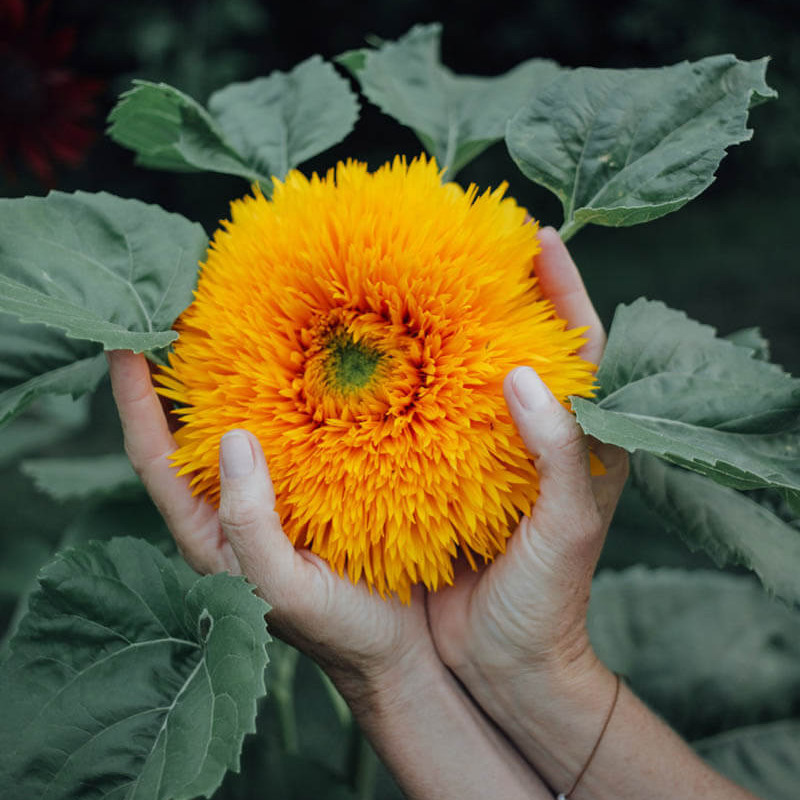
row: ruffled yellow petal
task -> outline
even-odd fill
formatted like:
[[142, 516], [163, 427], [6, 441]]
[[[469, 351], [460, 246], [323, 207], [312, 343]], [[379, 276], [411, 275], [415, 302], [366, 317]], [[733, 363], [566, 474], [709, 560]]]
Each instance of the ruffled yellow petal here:
[[463, 551], [473, 566], [500, 553], [520, 514], [528, 513], [537, 495], [537, 475], [505, 405], [501, 384], [509, 369], [530, 363], [559, 399], [592, 393], [594, 367], [577, 356], [585, 330], [569, 330], [541, 293], [531, 269], [538, 247], [536, 223], [525, 224], [526, 211], [504, 195], [506, 186], [482, 193], [442, 181], [436, 163], [421, 157], [409, 163], [399, 157], [372, 174], [359, 162], [341, 163], [323, 178], [291, 172], [268, 200], [258, 191], [231, 204], [232, 217], [216, 234], [201, 273], [195, 299], [176, 324], [180, 337], [159, 379], [162, 394], [178, 402], [181, 422], [174, 462], [214, 504], [219, 500], [218, 446], [223, 433], [244, 426], [259, 438], [266, 454], [285, 531], [295, 545], [310, 548], [343, 574], [407, 601], [414, 582], [435, 589], [453, 581], [453, 560]]

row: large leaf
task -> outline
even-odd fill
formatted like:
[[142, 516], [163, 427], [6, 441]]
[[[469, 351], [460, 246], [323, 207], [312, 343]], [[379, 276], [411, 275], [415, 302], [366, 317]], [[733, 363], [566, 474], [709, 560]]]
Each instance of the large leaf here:
[[[0, 661], [5, 660], [8, 648], [8, 640], [13, 637], [19, 623], [27, 611], [28, 596], [37, 588], [36, 576], [43, 565], [58, 551], [68, 546], [82, 545], [92, 540], [107, 540], [114, 537], [131, 536], [145, 539], [169, 557], [177, 569], [189, 570], [178, 554], [173, 540], [160, 514], [142, 487], [142, 492], [133, 497], [123, 494], [106, 497], [93, 497], [76, 513], [46, 504], [43, 509], [41, 495], [24, 499], [42, 510], [39, 517], [49, 514], [58, 524], [58, 538], [50, 542], [37, 529], [35, 534], [18, 537], [19, 525], [12, 525], [12, 538], [6, 535], [0, 560], [0, 601], [4, 596], [17, 602], [11, 621], [0, 644]], [[70, 520], [63, 528], [65, 518]]]
[[232, 84], [213, 94], [209, 100], [209, 110], [239, 153], [262, 174], [282, 178], [292, 168], [331, 147], [346, 137], [354, 127], [359, 111], [358, 101], [345, 80], [326, 62], [314, 55], [287, 73], [277, 71], [267, 76], [244, 83]]
[[754, 350], [717, 338], [713, 329], [697, 323], [662, 304], [641, 299], [617, 309], [598, 376], [601, 389], [595, 402], [579, 398], [571, 399], [582, 429], [603, 441], [619, 445], [630, 451], [643, 450], [708, 476], [723, 485], [745, 489], [773, 486], [784, 489], [791, 497], [800, 494], [800, 381], [782, 372], [778, 367], [754, 357]]
[[427, 150], [447, 172], [448, 179], [487, 147], [503, 137], [507, 121], [531, 95], [550, 82], [559, 71], [558, 65], [551, 61], [536, 59], [524, 62], [503, 75], [494, 77], [459, 76], [443, 66], [440, 60], [441, 24], [417, 25], [396, 42], [383, 42], [377, 50], [366, 49], [347, 52], [337, 59], [349, 69], [359, 81], [364, 94], [386, 113], [413, 129]]
[[694, 571], [634, 567], [621, 573], [602, 572], [594, 581], [589, 614], [589, 636], [600, 659], [612, 669], [627, 677], [634, 691], [687, 738], [694, 739], [741, 726], [782, 719], [800, 713], [800, 615], [768, 597], [752, 578], [702, 570]]
[[624, 488], [616, 507], [598, 565], [599, 569], [621, 570], [638, 564], [656, 567], [666, 567], [692, 569], [711, 569], [714, 563], [703, 551], [691, 552], [680, 539], [672, 535], [661, 515], [646, 502], [630, 480]]
[[60, 331], [41, 325], [24, 324], [9, 314], [0, 314], [0, 426], [5, 425], [26, 409], [38, 397], [49, 394], [77, 396], [95, 388], [107, 369], [101, 347], [95, 343], [70, 339]]
[[724, 338], [740, 347], [748, 348], [753, 351], [754, 357], [764, 360], [769, 360], [770, 356], [770, 346], [768, 341], [763, 335], [758, 327], [751, 327], [735, 331]]
[[0, 199], [0, 311], [10, 312], [26, 322], [36, 322], [62, 329], [71, 337], [102, 343], [106, 349], [131, 349], [138, 352], [165, 347], [178, 336], [171, 328], [176, 317], [191, 301], [199, 263], [205, 252], [208, 239], [200, 226], [162, 209], [136, 200], [126, 200], [104, 193], [95, 194], [53, 192], [45, 198]]
[[726, 564], [741, 565], [755, 572], [769, 592], [800, 608], [800, 530], [793, 528], [763, 506], [740, 493], [718, 484], [703, 476], [675, 467], [645, 453], [636, 453], [631, 460], [632, 475], [636, 486], [650, 508], [658, 512], [666, 525], [683, 539], [692, 550], [702, 549], [710, 555], [720, 567]]
[[266, 179], [249, 165], [227, 140], [222, 130], [207, 110], [189, 96], [167, 84], [135, 79], [133, 88], [122, 95], [109, 116], [109, 135], [119, 144], [137, 152], [137, 163], [150, 168], [177, 171], [211, 171], [240, 176], [251, 182]]
[[38, 489], [57, 500], [117, 497], [128, 497], [143, 493], [144, 489], [133, 469], [128, 458], [123, 454], [109, 454], [98, 456], [80, 456], [57, 458], [44, 458], [28, 459], [19, 466], [22, 472], [32, 479]]
[[800, 781], [798, 766], [798, 754], [800, 750], [800, 720], [794, 719], [737, 729], [692, 743], [694, 748], [705, 760], [736, 783], [750, 790], [763, 800], [796, 800]]
[[777, 96], [765, 81], [767, 58], [745, 63], [728, 54], [662, 68], [622, 70], [583, 68], [561, 74], [533, 96], [509, 123], [506, 139], [510, 155], [527, 177], [553, 191], [562, 202], [565, 217], [562, 235], [565, 240], [586, 223], [619, 226], [645, 222], [678, 209], [710, 186], [727, 147], [749, 140], [753, 133], [745, 126], [752, 101]]
[[[94, 497], [76, 513], [42, 502], [42, 497], [28, 487], [21, 487], [22, 495], [18, 486], [15, 499], [18, 503], [28, 502], [35, 508], [40, 509], [39, 518], [50, 516], [57, 526], [56, 536], [51, 536], [29, 525], [30, 534], [19, 536], [20, 524], [3, 525], [6, 531], [0, 531], [3, 540], [0, 561], [0, 599], [17, 602], [14, 618], [5, 633], [6, 638], [15, 632], [17, 623], [27, 609], [26, 596], [36, 588], [36, 576], [43, 565], [52, 557], [53, 553], [67, 546], [81, 545], [91, 540], [107, 540], [113, 537], [132, 536], [145, 539], [174, 560], [173, 564], [180, 566], [174, 542], [160, 514], [144, 490], [136, 496], [117, 495], [108, 498]], [[5, 639], [0, 648], [0, 661], [7, 643]], [[64, 518], [70, 520], [64, 528]]]
[[267, 635], [263, 616], [268, 608], [242, 579], [223, 574], [196, 579], [191, 586], [182, 585], [174, 568], [155, 548], [135, 539], [116, 539], [106, 544], [96, 542], [62, 553], [41, 572], [39, 586], [11, 644], [12, 654], [0, 671], [4, 712], [0, 718], [0, 797], [15, 800], [20, 797], [55, 798], [98, 797], [157, 800], [186, 800], [213, 794], [228, 769], [237, 769], [243, 736], [254, 729], [257, 697], [263, 696]]
[[358, 103], [347, 83], [330, 64], [314, 55], [287, 73], [276, 71], [265, 77], [228, 86], [209, 97], [208, 111], [190, 97], [167, 85], [137, 80], [133, 89], [123, 95], [109, 116], [111, 137], [120, 144], [137, 152], [140, 164], [158, 169], [220, 172], [240, 176], [251, 182], [258, 180], [268, 187], [273, 176], [283, 178], [291, 168], [338, 143], [351, 131], [358, 116]]

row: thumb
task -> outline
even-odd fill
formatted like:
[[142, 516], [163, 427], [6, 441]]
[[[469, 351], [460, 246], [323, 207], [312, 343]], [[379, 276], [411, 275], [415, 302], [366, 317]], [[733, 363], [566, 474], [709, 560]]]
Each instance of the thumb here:
[[245, 576], [258, 587], [263, 597], [274, 606], [273, 598], [281, 596], [284, 584], [292, 579], [296, 556], [294, 548], [282, 529], [279, 517], [275, 510], [275, 495], [261, 447], [256, 437], [245, 430], [233, 430], [223, 436], [220, 445], [220, 481], [221, 491], [219, 513], [220, 524], [236, 555]]
[[503, 385], [506, 401], [521, 437], [532, 457], [539, 477], [539, 494], [531, 515], [531, 524], [520, 527], [538, 538], [557, 558], [584, 570], [593, 567], [602, 545], [604, 531], [591, 482], [588, 447], [585, 436], [572, 414], [563, 407], [531, 367], [519, 367], [510, 372]]

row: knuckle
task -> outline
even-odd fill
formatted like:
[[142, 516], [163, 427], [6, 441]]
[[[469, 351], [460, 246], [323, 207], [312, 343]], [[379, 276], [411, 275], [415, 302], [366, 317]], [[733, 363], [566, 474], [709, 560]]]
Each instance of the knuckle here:
[[594, 502], [590, 507], [583, 509], [579, 523], [575, 526], [574, 533], [571, 539], [571, 555], [577, 564], [589, 564], [593, 565], [597, 558], [604, 539], [605, 528], [602, 515]]
[[560, 416], [547, 432], [547, 439], [548, 449], [554, 454], [583, 454], [587, 449], [586, 438], [582, 430], [571, 416]]
[[160, 462], [168, 460], [174, 449], [163, 450], [153, 453], [148, 453], [144, 452], [132, 444], [126, 436], [124, 443], [124, 451], [137, 475], [143, 479], [145, 475], [149, 472], [152, 466], [156, 465]]
[[232, 535], [239, 538], [242, 534], [248, 534], [258, 527], [263, 517], [261, 511], [255, 503], [246, 498], [222, 498], [219, 509], [219, 521], [226, 535]]
[[581, 514], [581, 527], [587, 536], [594, 537], [603, 530], [604, 526], [603, 516], [593, 496], [586, 497], [586, 502], [582, 503]]

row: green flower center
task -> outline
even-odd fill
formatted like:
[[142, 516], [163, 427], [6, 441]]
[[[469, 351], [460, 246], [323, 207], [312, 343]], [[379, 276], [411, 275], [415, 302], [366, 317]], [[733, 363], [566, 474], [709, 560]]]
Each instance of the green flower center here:
[[378, 366], [384, 355], [381, 351], [362, 340], [355, 342], [349, 334], [342, 332], [336, 332], [327, 344], [324, 365], [325, 380], [328, 385], [343, 393], [350, 393], [365, 387], [374, 377]]

